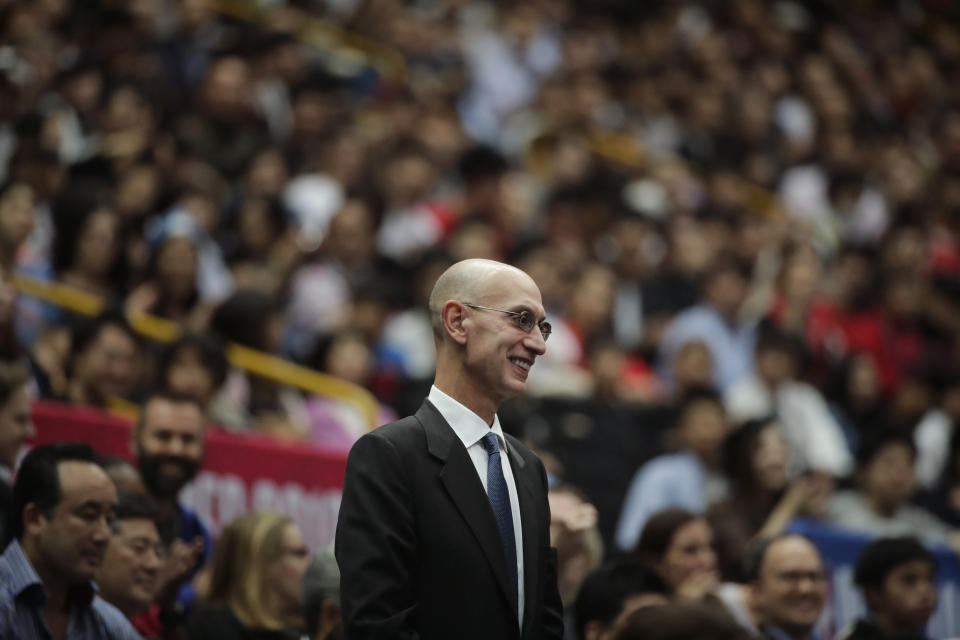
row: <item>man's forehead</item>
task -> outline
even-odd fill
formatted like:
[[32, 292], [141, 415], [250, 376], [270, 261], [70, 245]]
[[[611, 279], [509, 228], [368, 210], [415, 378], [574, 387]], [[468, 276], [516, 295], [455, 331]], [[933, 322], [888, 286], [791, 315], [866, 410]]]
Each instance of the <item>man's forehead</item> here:
[[83, 501], [88, 499], [116, 501], [116, 491], [112, 481], [101, 467], [91, 462], [70, 460], [62, 462], [58, 465], [58, 472], [61, 490], [61, 494], [65, 500], [78, 501]]
[[190, 402], [176, 402], [160, 399], [150, 401], [144, 409], [144, 430], [151, 430], [161, 429], [202, 433], [204, 426], [204, 416], [200, 408]]
[[116, 519], [116, 525], [122, 533], [126, 535], [149, 538], [159, 540], [159, 534], [155, 522], [148, 518], [135, 517]]
[[773, 542], [767, 551], [765, 564], [767, 568], [776, 571], [796, 569], [809, 570], [817, 570], [822, 569], [822, 561], [819, 553], [814, 545], [805, 538], [791, 536]]

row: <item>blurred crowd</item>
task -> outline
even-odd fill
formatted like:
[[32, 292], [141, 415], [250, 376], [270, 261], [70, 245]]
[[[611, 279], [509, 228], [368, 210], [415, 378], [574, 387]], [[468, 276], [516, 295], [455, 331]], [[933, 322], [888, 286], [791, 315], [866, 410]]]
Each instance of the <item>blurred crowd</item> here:
[[[0, 0], [0, 391], [0, 471], [13, 473], [21, 441], [30, 436], [29, 402], [39, 397], [122, 412], [164, 392], [162, 419], [200, 431], [142, 441], [132, 491], [158, 500], [162, 556], [170, 558], [164, 602], [192, 602], [198, 558], [212, 559], [212, 575], [198, 574], [202, 591], [234, 613], [215, 613], [202, 624], [262, 623], [276, 629], [294, 599], [256, 613], [252, 594], [230, 594], [239, 581], [218, 564], [202, 524], [176, 504], [176, 493], [202, 464], [203, 422], [345, 452], [372, 424], [351, 402], [304, 393], [229, 365], [225, 345], [238, 344], [291, 360], [369, 389], [379, 401], [377, 425], [416, 406], [432, 380], [435, 351], [425, 301], [438, 273], [457, 260], [475, 256], [510, 262], [530, 273], [540, 288], [554, 334], [528, 379], [531, 395], [664, 410], [671, 417], [657, 456], [636, 470], [605, 552], [590, 501], [552, 465], [561, 590], [571, 608], [587, 575], [616, 549], [653, 566], [673, 534], [652, 551], [643, 545], [651, 522], [677, 508], [693, 516], [714, 557], [688, 585], [666, 573], [639, 579], [657, 594], [720, 594], [724, 585], [757, 584], [769, 548], [747, 569], [757, 539], [777, 540], [798, 516], [870, 535], [909, 536], [960, 551], [960, 112], [960, 16], [954, 3], [933, 0], [633, 2], [629, 0], [284, 0], [218, 4], [210, 0]], [[106, 311], [92, 319], [15, 291], [17, 273], [102, 298]], [[287, 522], [248, 520], [230, 526], [216, 552], [243, 554], [250, 537], [273, 541], [270, 554], [303, 546]], [[183, 335], [172, 344], [156, 345], [130, 328], [145, 313], [177, 323]], [[793, 583], [820, 586], [818, 558]], [[754, 632], [767, 623], [753, 595], [748, 606]], [[0, 539], [23, 535], [15, 521], [0, 521]], [[12, 505], [8, 478], [0, 476], [0, 501]], [[158, 544], [126, 545], [144, 557]], [[697, 620], [698, 612], [680, 610], [677, 620]], [[667, 627], [659, 618], [635, 623]]]

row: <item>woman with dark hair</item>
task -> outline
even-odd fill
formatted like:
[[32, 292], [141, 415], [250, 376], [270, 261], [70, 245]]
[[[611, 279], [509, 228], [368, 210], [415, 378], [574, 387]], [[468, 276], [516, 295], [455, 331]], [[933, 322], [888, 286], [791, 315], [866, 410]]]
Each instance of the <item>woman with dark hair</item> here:
[[699, 600], [711, 593], [718, 586], [717, 557], [713, 547], [713, 531], [704, 517], [682, 509], [669, 509], [655, 514], [646, 522], [633, 555], [656, 572], [665, 583], [674, 598], [686, 600]]
[[118, 294], [116, 285], [124, 280], [118, 276], [122, 272], [118, 215], [107, 205], [104, 195], [94, 186], [81, 185], [68, 191], [55, 203], [53, 213], [55, 228], [52, 259], [54, 272], [59, 281], [106, 299], [112, 298]]
[[[283, 438], [304, 438], [309, 432], [310, 418], [302, 395], [296, 390], [258, 376], [249, 375], [234, 367], [228, 374], [226, 382], [211, 406], [211, 419], [227, 427], [246, 430], [255, 429]], [[211, 330], [228, 342], [271, 355], [280, 355], [283, 335], [283, 317], [280, 302], [268, 295], [254, 290], [238, 290], [215, 310], [211, 322]]]
[[724, 470], [730, 483], [731, 495], [709, 508], [707, 517], [715, 532], [720, 570], [725, 579], [736, 581], [742, 579], [742, 565], [750, 541], [757, 536], [767, 537], [780, 534], [797, 515], [814, 511], [818, 506], [822, 507], [832, 488], [832, 480], [825, 474], [807, 476], [791, 483], [788, 473], [791, 457], [789, 445], [776, 420], [772, 417], [747, 422], [728, 437], [724, 444]]
[[177, 211], [155, 221], [147, 230], [147, 238], [151, 251], [145, 270], [145, 279], [127, 298], [127, 310], [150, 313], [187, 326], [195, 330], [205, 326], [211, 312], [211, 306], [201, 300], [199, 288], [200, 250], [203, 231], [190, 215], [181, 211]]
[[226, 381], [229, 366], [226, 358], [224, 343], [216, 336], [209, 333], [185, 334], [164, 349], [159, 356], [157, 381], [159, 388], [195, 398], [201, 406], [208, 410], [216, 393]]

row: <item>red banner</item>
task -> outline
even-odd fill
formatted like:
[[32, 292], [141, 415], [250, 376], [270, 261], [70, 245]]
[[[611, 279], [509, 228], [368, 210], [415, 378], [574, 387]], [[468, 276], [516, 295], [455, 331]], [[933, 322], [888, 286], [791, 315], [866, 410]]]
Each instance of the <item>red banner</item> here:
[[[343, 455], [326, 453], [301, 443], [284, 443], [256, 435], [239, 435], [211, 426], [206, 435], [206, 455], [203, 469], [181, 495], [182, 501], [196, 511], [214, 533], [235, 517], [250, 510], [268, 510], [286, 513], [298, 523], [309, 546], [316, 550], [333, 541], [342, 489], [346, 460]], [[131, 422], [94, 410], [55, 403], [39, 402], [34, 405], [33, 416], [37, 431], [33, 445], [56, 441], [81, 441], [89, 443], [103, 455], [131, 457]]]

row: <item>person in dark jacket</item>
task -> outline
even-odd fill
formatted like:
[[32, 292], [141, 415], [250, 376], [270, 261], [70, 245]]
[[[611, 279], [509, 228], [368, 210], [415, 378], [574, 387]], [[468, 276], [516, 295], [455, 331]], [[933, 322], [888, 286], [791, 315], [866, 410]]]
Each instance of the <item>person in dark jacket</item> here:
[[937, 605], [937, 592], [935, 583], [936, 561], [932, 553], [913, 537], [877, 539], [863, 549], [857, 563], [854, 576], [856, 584], [861, 588], [869, 613], [868, 617], [858, 620], [843, 640], [925, 640], [924, 630]]

